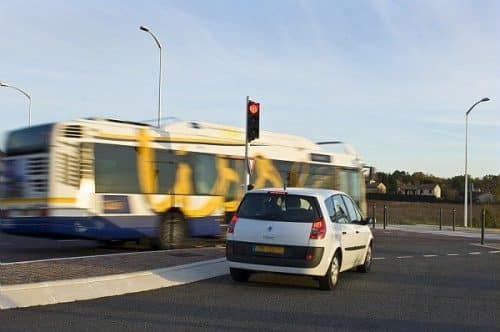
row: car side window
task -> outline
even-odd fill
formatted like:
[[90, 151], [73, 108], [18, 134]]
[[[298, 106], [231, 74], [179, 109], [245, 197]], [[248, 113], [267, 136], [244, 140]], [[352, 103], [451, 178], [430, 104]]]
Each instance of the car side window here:
[[350, 223], [350, 219], [347, 213], [346, 212], [347, 210], [344, 202], [341, 196], [339, 195], [334, 195], [331, 197], [332, 199], [335, 212], [334, 218], [334, 222], [342, 223], [347, 224], [345, 223]]
[[347, 197], [343, 197], [349, 199], [352, 203], [355, 209], [356, 216], [356, 220], [358, 221], [362, 221], [364, 219], [363, 215], [360, 210], [358, 205], [351, 199], [353, 198]]
[[333, 197], [328, 197], [324, 202], [327, 209], [328, 213], [329, 216], [332, 221], [335, 221], [335, 211], [334, 204], [332, 198]]
[[350, 198], [346, 196], [342, 195], [342, 197], [344, 201], [347, 208], [347, 211], [351, 221], [353, 222], [356, 221], [361, 221], [361, 217], [354, 204]]

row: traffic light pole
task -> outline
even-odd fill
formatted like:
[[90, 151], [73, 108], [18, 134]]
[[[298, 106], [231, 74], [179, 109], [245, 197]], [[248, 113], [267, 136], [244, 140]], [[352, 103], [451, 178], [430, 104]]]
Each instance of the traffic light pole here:
[[248, 190], [249, 180], [249, 171], [248, 150], [248, 127], [247, 110], [249, 102], [249, 96], [246, 97], [245, 110], [246, 128], [244, 136], [245, 136], [245, 159], [244, 161], [245, 165], [244, 170], [245, 168], [245, 174], [244, 178], [245, 178], [244, 186], [244, 190], [245, 194]]

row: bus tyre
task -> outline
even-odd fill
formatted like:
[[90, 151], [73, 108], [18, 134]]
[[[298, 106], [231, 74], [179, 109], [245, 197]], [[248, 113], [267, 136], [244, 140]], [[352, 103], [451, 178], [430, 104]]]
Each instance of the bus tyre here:
[[168, 249], [177, 248], [186, 243], [189, 233], [187, 229], [187, 225], [182, 214], [178, 212], [168, 212], [164, 217], [160, 224], [159, 229], [159, 233], [157, 241], [157, 247], [160, 249]]
[[340, 271], [340, 264], [339, 255], [336, 253], [332, 259], [332, 260], [328, 269], [325, 275], [319, 278], [319, 288], [322, 290], [330, 290], [334, 289], [338, 282], [339, 275]]
[[250, 271], [242, 269], [234, 268], [230, 268], [230, 274], [233, 280], [237, 282], [247, 282], [250, 276]]
[[372, 262], [372, 244], [371, 242], [367, 249], [364, 262], [362, 265], [358, 266], [357, 271], [365, 273], [369, 272], [371, 268]]

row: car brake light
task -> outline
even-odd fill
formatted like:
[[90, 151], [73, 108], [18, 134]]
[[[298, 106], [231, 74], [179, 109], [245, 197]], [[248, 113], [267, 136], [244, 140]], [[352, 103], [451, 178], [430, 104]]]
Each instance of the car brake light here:
[[313, 222], [310, 235], [310, 239], [314, 239], [315, 240], [324, 238], [326, 233], [326, 224], [324, 219], [322, 218], [321, 218]]
[[280, 196], [283, 195], [287, 195], [287, 192], [283, 191], [269, 191], [268, 194], [271, 195], [276, 195]]
[[43, 208], [39, 210], [39, 214], [41, 217], [45, 217], [48, 216], [48, 210], [47, 208]]
[[234, 229], [236, 222], [237, 224], [238, 218], [237, 214], [234, 214], [227, 229], [227, 233], [234, 233]]
[[9, 216], [9, 211], [7, 210], [0, 210], [0, 217], [3, 218], [8, 218]]

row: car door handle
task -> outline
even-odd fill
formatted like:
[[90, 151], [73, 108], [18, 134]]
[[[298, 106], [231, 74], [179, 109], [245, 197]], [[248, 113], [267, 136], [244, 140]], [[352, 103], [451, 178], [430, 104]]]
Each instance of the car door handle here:
[[359, 231], [355, 231], [356, 234], [359, 234]]
[[348, 233], [344, 231], [343, 230], [342, 234], [345, 235]]

